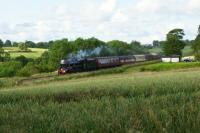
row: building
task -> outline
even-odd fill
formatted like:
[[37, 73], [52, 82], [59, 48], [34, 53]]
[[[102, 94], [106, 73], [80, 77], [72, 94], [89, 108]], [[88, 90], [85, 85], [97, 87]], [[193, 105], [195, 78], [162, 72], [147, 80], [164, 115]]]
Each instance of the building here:
[[168, 56], [162, 57], [162, 62], [167, 62], [165, 63], [170, 62], [175, 63], [180, 62], [180, 56], [178, 55], [174, 55], [172, 56]]

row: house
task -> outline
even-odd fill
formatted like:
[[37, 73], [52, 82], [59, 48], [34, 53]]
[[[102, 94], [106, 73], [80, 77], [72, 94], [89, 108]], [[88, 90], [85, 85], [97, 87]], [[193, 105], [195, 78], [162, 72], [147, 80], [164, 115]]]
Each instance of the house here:
[[175, 63], [180, 62], [180, 56], [178, 55], [174, 55], [172, 56], [166, 56], [162, 57], [162, 62], [170, 62]]

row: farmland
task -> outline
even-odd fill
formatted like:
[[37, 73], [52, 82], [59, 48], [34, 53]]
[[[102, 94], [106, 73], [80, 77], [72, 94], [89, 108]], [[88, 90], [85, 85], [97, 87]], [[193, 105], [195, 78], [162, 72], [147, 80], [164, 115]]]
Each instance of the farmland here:
[[10, 53], [11, 58], [14, 58], [22, 55], [28, 58], [33, 58], [34, 59], [40, 57], [42, 54], [43, 53], [46, 51], [47, 51], [47, 49], [37, 48], [29, 48], [30, 51], [28, 52], [22, 52], [18, 49], [20, 48], [14, 47], [4, 47], [4, 50]]
[[[200, 103], [200, 70], [197, 63], [190, 65], [190, 69], [186, 69], [185, 64], [174, 64], [176, 65], [175, 69], [170, 68], [169, 64], [164, 65], [161, 63], [134, 67], [127, 66], [111, 69], [85, 73], [68, 75], [44, 82], [44, 81], [37, 84], [33, 83], [11, 87], [2, 88], [0, 91], [0, 131], [5, 132], [92, 132], [128, 132], [132, 133], [139, 132], [176, 132], [180, 133], [185, 132], [199, 132], [200, 128]], [[159, 72], [153, 72], [151, 68], [158, 68], [158, 66], [162, 68], [168, 68], [170, 69], [159, 69]], [[146, 68], [144, 72], [141, 72], [141, 68]], [[103, 72], [105, 74], [98, 74]]]

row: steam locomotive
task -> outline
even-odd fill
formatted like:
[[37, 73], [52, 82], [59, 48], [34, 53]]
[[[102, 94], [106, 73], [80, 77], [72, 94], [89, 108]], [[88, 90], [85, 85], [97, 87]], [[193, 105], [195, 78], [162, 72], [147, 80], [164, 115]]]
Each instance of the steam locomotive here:
[[103, 57], [87, 58], [75, 59], [77, 58], [67, 59], [61, 60], [59, 69], [58, 70], [58, 74], [60, 75], [64, 75], [68, 73], [80, 72], [89, 71], [98, 70], [98, 69], [115, 67], [127, 64], [132, 64], [138, 62], [143, 62], [147, 61], [158, 60], [162, 58], [158, 55], [153, 55], [147, 54], [149, 55], [135, 55], [123, 56], [107, 57]]

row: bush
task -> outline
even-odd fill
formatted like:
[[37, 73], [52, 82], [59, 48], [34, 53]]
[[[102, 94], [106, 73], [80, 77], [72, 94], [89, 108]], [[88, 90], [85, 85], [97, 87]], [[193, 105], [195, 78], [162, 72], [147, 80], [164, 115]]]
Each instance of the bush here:
[[16, 56], [15, 61], [17, 61], [21, 62], [24, 67], [28, 62], [34, 60], [32, 59], [26, 58], [26, 57], [22, 55], [17, 57]]
[[142, 72], [144, 72], [146, 70], [145, 67], [141, 67], [140, 70]]
[[8, 77], [15, 76], [18, 70], [19, 70], [23, 67], [22, 63], [15, 61], [11, 61], [9, 62], [5, 62], [0, 64], [0, 77]]
[[26, 76], [27, 77], [37, 73], [39, 73], [39, 69], [37, 67], [33, 62], [29, 62], [26, 66], [17, 72], [17, 76]]

